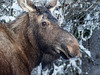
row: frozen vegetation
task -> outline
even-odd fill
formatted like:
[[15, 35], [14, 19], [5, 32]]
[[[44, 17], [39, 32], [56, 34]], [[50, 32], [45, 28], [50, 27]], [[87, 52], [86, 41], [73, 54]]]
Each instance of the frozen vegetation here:
[[[90, 50], [86, 49], [82, 44], [82, 42], [88, 40], [92, 35], [94, 29], [96, 28], [100, 28], [100, 1], [98, 0], [89, 0], [91, 1], [85, 0], [58, 0], [57, 4], [53, 12], [52, 13], [59, 21], [61, 27], [70, 32], [78, 39], [80, 49], [81, 53], [81, 57], [82, 57], [82, 53], [85, 53], [85, 56], [88, 58], [92, 58]], [[82, 67], [81, 69], [82, 62], [81, 58], [72, 58], [74, 59], [65, 60], [61, 58], [57, 60], [53, 63], [53, 65], [52, 67], [49, 71], [48, 69], [42, 70], [41, 64], [33, 70], [31, 75], [81, 75], [82, 73]], [[7, 7], [5, 3], [3, 3], [1, 4], [0, 11], [0, 18], [1, 22], [9, 22], [13, 20], [22, 12], [24, 11], [18, 6], [18, 5], [16, 0], [13, 0], [14, 2], [10, 2], [8, 6]], [[37, 6], [42, 5], [43, 5], [47, 2], [49, 1], [47, 0], [33, 0], [33, 1]], [[7, 1], [13, 1], [10, 0]]]

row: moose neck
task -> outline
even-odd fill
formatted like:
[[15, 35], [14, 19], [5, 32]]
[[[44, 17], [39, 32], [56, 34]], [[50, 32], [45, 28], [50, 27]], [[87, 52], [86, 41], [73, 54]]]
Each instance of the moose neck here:
[[29, 67], [30, 71], [33, 70], [31, 69], [39, 64], [36, 64], [40, 62], [40, 59], [37, 58], [40, 58], [40, 52], [36, 44], [36, 43], [33, 33], [33, 25], [31, 25], [31, 23], [33, 19], [33, 18], [26, 13], [24, 13], [18, 17], [9, 27], [12, 31], [13, 30], [16, 35], [15, 41], [17, 42], [18, 40], [18, 43], [21, 47], [23, 51], [25, 56], [26, 56], [27, 60], [26, 62], [28, 62]]
[[[24, 43], [26, 47], [24, 47], [25, 48], [24, 51], [29, 61], [29, 64], [30, 64], [30, 70], [32, 70], [33, 67], [36, 67], [40, 63], [41, 60], [40, 60], [41, 58], [40, 57], [41, 57], [40, 51], [37, 45], [37, 43], [36, 43], [36, 38], [35, 38], [35, 35], [33, 34], [34, 33], [34, 24], [35, 24], [35, 21], [37, 21], [35, 20], [35, 15], [33, 14], [33, 15], [31, 13], [28, 16], [29, 18], [28, 18], [28, 24], [27, 23], [26, 30], [22, 32], [24, 32], [23, 35], [24, 35], [26, 41], [24, 41]], [[30, 16], [30, 15], [32, 15]], [[33, 17], [34, 16], [34, 17]], [[40, 59], [39, 58], [40, 58]]]
[[39, 60], [40, 56], [41, 58], [40, 51], [37, 46], [36, 41], [33, 39], [35, 39], [33, 33], [32, 35], [31, 27], [25, 34], [25, 41], [23, 41], [24, 45], [23, 43], [24, 48], [24, 52], [26, 56], [28, 59], [30, 70], [32, 70], [32, 68], [37, 66], [40, 62], [40, 58]]

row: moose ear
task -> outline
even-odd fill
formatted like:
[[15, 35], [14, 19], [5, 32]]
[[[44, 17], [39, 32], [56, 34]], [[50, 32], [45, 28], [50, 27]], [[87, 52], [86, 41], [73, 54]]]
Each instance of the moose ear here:
[[31, 0], [17, 0], [19, 5], [24, 11], [29, 12], [36, 11], [35, 7], [36, 7], [32, 2]]
[[56, 6], [57, 2], [57, 0], [50, 0], [46, 5], [47, 8], [52, 12], [54, 7]]

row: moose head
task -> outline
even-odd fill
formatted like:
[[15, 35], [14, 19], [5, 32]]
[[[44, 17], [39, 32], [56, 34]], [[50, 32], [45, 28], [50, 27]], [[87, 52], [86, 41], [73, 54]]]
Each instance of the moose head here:
[[51, 11], [52, 13], [53, 9], [57, 3], [57, 0], [50, 0], [50, 2], [49, 2], [44, 6], [36, 6], [30, 1], [32, 0], [18, 0], [18, 2], [21, 8], [28, 13], [29, 17], [29, 23], [28, 32], [27, 30], [28, 37], [33, 47], [34, 47], [34, 45], [38, 47], [38, 50], [40, 50], [41, 60], [39, 61], [41, 61], [43, 66], [44, 66], [51, 63], [53, 61], [61, 56], [65, 58], [66, 59], [68, 58], [79, 57], [80, 51], [79, 53], [79, 48], [76, 38], [70, 33], [65, 30], [64, 30], [60, 27], [57, 19], [53, 16], [52, 17]]

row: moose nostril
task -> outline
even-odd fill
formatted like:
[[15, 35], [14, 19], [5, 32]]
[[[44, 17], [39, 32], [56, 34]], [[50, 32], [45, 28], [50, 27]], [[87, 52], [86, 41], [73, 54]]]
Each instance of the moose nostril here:
[[63, 44], [61, 44], [61, 48], [65, 51], [69, 58], [70, 57], [71, 58], [77, 56], [79, 54], [75, 53], [71, 53], [69, 49], [67, 48], [68, 47]]
[[70, 58], [74, 57], [75, 55], [70, 53], [67, 49], [67, 53]]
[[67, 47], [63, 44], [61, 44], [61, 48], [66, 52], [67, 56], [71, 58], [72, 57], [74, 56], [70, 54], [72, 53], [69, 52]]

